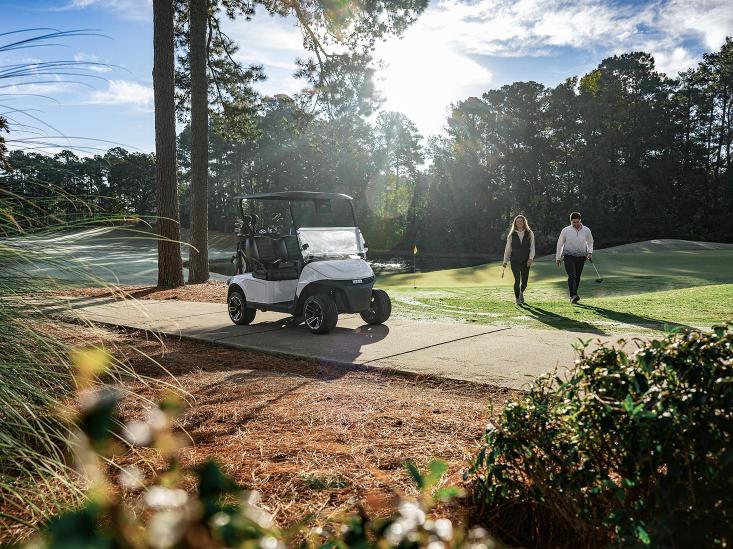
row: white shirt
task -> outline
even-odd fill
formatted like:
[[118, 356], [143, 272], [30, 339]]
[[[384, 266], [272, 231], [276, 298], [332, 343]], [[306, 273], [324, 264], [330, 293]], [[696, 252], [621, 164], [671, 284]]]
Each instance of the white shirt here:
[[[507, 263], [509, 260], [511, 255], [512, 245], [512, 234], [511, 231], [507, 238], [507, 242], [505, 247], [503, 263]], [[535, 253], [535, 243], [533, 238], [531, 238], [530, 245], [530, 250], [529, 259], [534, 259]], [[525, 235], [526, 231], [522, 230], [522, 231], [517, 230], [516, 233], [519, 238], [520, 242], [522, 242]]]
[[556, 253], [556, 260], [561, 260], [563, 255], [577, 256], [582, 257], [593, 253], [593, 238], [590, 230], [587, 226], [581, 225], [577, 231], [571, 224], [562, 230], [558, 239]]

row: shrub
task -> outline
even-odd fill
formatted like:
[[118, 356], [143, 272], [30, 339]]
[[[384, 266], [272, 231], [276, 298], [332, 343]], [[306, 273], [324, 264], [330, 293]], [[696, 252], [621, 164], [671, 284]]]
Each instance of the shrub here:
[[484, 443], [472, 466], [476, 518], [507, 541], [537, 546], [615, 546], [696, 547], [729, 546], [733, 540], [733, 335], [730, 326], [714, 328], [713, 333], [681, 332], [644, 345], [631, 356], [616, 348], [602, 347], [587, 356], [584, 345], [578, 346], [579, 358], [564, 380], [556, 376], [542, 377], [521, 401], [506, 407], [497, 426], [488, 425]]

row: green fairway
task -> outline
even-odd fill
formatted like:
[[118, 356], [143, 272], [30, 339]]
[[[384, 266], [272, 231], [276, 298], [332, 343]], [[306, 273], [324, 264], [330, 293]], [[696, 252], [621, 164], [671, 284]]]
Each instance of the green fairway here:
[[500, 263], [425, 273], [381, 276], [379, 285], [389, 290], [393, 298], [395, 312], [403, 316], [436, 320], [447, 319], [502, 325], [513, 324], [597, 333], [655, 330], [678, 326], [708, 327], [717, 323], [733, 320], [733, 245], [669, 240], [659, 240], [621, 246], [597, 251], [594, 258], [603, 278], [601, 285], [595, 282], [596, 275], [591, 265], [586, 263], [580, 290], [581, 303], [573, 307], [568, 302], [565, 270], [555, 266], [553, 257], [540, 258], [532, 267], [525, 307], [516, 307], [512, 290], [513, 278], [508, 268], [502, 280]]

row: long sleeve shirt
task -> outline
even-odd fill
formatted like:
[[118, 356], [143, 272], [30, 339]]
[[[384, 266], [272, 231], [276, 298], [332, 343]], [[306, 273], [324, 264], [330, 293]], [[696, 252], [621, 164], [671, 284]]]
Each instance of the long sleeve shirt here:
[[[503, 262], [505, 263], [509, 262], [511, 254], [512, 248], [512, 236], [511, 232], [507, 238], [507, 242], [505, 248]], [[533, 260], [535, 256], [535, 245], [534, 238], [530, 238], [530, 250], [529, 259]], [[516, 231], [516, 233], [521, 243], [522, 242], [527, 233], [523, 230], [524, 231]]]
[[572, 225], [570, 225], [562, 229], [558, 239], [556, 253], [556, 260], [561, 260], [563, 255], [580, 256], [585, 256], [593, 253], [593, 238], [590, 230], [587, 226], [581, 225], [580, 229], [576, 230]]

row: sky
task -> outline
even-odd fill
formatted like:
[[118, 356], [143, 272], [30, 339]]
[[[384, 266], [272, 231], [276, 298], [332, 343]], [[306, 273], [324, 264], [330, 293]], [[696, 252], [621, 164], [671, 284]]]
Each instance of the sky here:
[[[640, 50], [652, 53], [660, 70], [673, 76], [699, 62], [704, 52], [717, 50], [733, 32], [733, 6], [729, 0], [467, 0], [431, 0], [427, 9], [403, 35], [377, 43], [375, 53], [382, 66], [376, 73], [377, 87], [384, 100], [382, 110], [398, 110], [413, 120], [424, 137], [442, 132], [451, 104], [515, 81], [533, 80], [552, 87], [571, 76], [585, 74], [610, 55]], [[74, 60], [94, 63], [79, 83], [61, 82], [55, 76], [19, 84], [0, 81], [0, 114], [5, 112], [11, 123], [10, 148], [32, 146], [11, 141], [19, 138], [34, 139], [34, 132], [46, 134], [43, 140], [74, 149], [80, 154], [98, 153], [118, 144], [131, 150], [154, 151], [152, 72], [152, 9], [150, 0], [0, 0], [0, 34], [39, 27], [62, 30], [93, 29], [92, 35], [53, 41], [59, 45], [0, 53], [0, 66], [50, 60]], [[226, 21], [224, 31], [240, 45], [239, 59], [245, 63], [263, 65], [267, 80], [257, 84], [257, 90], [266, 95], [297, 92], [304, 84], [293, 77], [296, 58], [305, 57], [300, 30], [293, 18], [269, 15], [260, 7], [252, 20]], [[0, 46], [35, 32], [0, 36]], [[39, 137], [36, 150], [55, 152], [57, 147], [44, 148]]]

